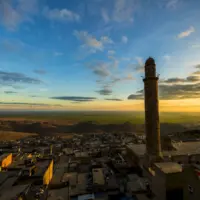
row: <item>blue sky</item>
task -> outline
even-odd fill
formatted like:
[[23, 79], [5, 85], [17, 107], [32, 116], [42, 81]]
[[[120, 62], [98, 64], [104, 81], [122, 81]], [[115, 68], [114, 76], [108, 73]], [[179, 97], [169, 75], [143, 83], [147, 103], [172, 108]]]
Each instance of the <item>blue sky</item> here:
[[[57, 109], [59, 107], [64, 109], [116, 109], [125, 107], [141, 99], [142, 94], [138, 93], [143, 87], [142, 79], [144, 60], [150, 56], [155, 58], [157, 65], [157, 69], [161, 79], [161, 99], [168, 100], [168, 96], [162, 96], [162, 89], [167, 85], [166, 91], [172, 91], [177, 89], [173, 85], [182, 85], [179, 94], [170, 95], [170, 100], [194, 98], [198, 98], [197, 89], [194, 89], [195, 96], [191, 96], [189, 89], [185, 85], [189, 84], [197, 86], [198, 82], [198, 73], [200, 61], [200, 26], [199, 22], [200, 16], [200, 0], [194, 0], [78, 0], [0, 0], [0, 79], [1, 107], [6, 107], [27, 106]], [[196, 77], [194, 81], [190, 78], [194, 72]], [[171, 78], [176, 78], [176, 80], [170, 82]], [[184, 90], [186, 95], [182, 95]]]

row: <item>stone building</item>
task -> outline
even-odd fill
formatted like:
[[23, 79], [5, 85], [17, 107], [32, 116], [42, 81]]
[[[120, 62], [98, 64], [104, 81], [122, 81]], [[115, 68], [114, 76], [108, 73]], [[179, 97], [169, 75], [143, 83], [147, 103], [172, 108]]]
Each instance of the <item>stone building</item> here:
[[188, 142], [170, 143], [171, 149], [166, 150], [161, 148], [160, 132], [159, 111], [158, 88], [158, 77], [156, 74], [156, 66], [153, 58], [148, 58], [145, 64], [145, 78], [143, 79], [144, 83], [145, 109], [145, 124], [146, 144], [137, 144], [127, 145], [127, 152], [143, 171], [143, 176], [148, 179], [150, 189], [152, 196], [146, 199], [163, 200], [200, 200], [200, 181], [199, 177], [200, 167], [200, 141]]

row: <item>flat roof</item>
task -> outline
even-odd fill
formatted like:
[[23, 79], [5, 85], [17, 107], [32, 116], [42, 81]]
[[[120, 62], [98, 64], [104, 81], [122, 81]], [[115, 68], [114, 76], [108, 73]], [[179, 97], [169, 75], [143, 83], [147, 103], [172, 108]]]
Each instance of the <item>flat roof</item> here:
[[69, 173], [64, 173], [63, 178], [62, 176], [62, 181], [69, 181], [70, 185], [76, 185], [77, 183], [77, 172], [73, 172]]
[[155, 166], [160, 169], [163, 173], [167, 174], [172, 173], [182, 172], [182, 170], [183, 170], [181, 165], [177, 163], [173, 162], [162, 162], [160, 163], [154, 163]]
[[78, 176], [78, 184], [85, 185], [87, 184], [87, 173], [79, 173]]
[[[172, 143], [173, 145], [177, 150], [178, 151], [172, 151], [172, 154], [170, 155], [184, 155], [191, 154], [189, 155], [196, 154], [200, 154], [200, 141], [196, 141], [192, 142], [184, 142], [176, 143]], [[169, 153], [171, 153], [170, 151]]]
[[[186, 155], [190, 154], [188, 155], [200, 154], [200, 141], [196, 141], [192, 142], [188, 142], [172, 143], [172, 145], [177, 149], [174, 151], [162, 151], [163, 156], [167, 156], [172, 155], [170, 156]], [[131, 144], [126, 146], [131, 150], [138, 156], [143, 156], [146, 152], [146, 145], [144, 144]]]
[[51, 181], [51, 184], [60, 184], [62, 178], [64, 174], [64, 168], [57, 168], [55, 171]]
[[75, 157], [82, 157], [80, 158], [88, 157], [88, 152], [76, 152], [75, 155]]
[[127, 185], [130, 191], [135, 192], [140, 191], [144, 191], [146, 189], [146, 185], [145, 184], [147, 180], [147, 178], [140, 177], [137, 175], [132, 174], [128, 175], [129, 177], [129, 182], [128, 180]]
[[0, 175], [0, 185], [4, 183], [6, 180], [7, 179], [9, 178], [9, 173], [3, 172], [1, 172]]
[[0, 188], [0, 193], [1, 193], [9, 188], [11, 188], [12, 185], [17, 181], [18, 177], [16, 176], [12, 176], [14, 177], [8, 177], [5, 181], [5, 183], [4, 181]]
[[131, 150], [138, 156], [143, 156], [146, 152], [146, 145], [144, 144], [131, 144], [126, 146]]
[[62, 200], [66, 200], [70, 199], [67, 197], [69, 196], [68, 187], [63, 188], [54, 190], [50, 190], [49, 192], [49, 196], [48, 196], [47, 200], [54, 200], [58, 199]]
[[127, 187], [128, 191], [135, 192], [145, 191], [145, 186], [140, 184], [137, 180], [137, 182], [132, 182], [134, 181], [130, 182], [127, 182]]
[[96, 168], [92, 170], [93, 178], [93, 182], [94, 184], [103, 185], [105, 184], [105, 181], [103, 172], [103, 168]]
[[29, 185], [16, 185], [18, 186], [14, 186], [10, 188], [9, 187], [6, 191], [2, 191], [3, 194], [1, 195], [0, 193], [0, 199], [3, 200], [9, 200], [13, 198], [15, 198], [19, 195], [21, 194], [19, 193], [26, 191], [27, 188], [28, 190]]
[[86, 194], [87, 192], [87, 185], [88, 181], [87, 177], [88, 173], [82, 173], [78, 174], [78, 178], [77, 176], [78, 181], [77, 185], [78, 193], [81, 194]]
[[72, 148], [64, 148], [63, 151], [67, 154], [73, 154], [74, 153]]

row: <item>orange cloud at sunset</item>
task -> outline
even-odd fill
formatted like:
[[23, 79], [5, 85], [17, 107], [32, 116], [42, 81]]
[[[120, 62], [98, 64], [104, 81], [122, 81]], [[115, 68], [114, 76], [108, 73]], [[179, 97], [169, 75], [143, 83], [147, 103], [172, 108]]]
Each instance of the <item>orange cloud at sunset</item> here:
[[[144, 104], [143, 100], [135, 100], [113, 101], [104, 101], [96, 100], [98, 101], [79, 103], [75, 103], [65, 102], [64, 106], [52, 104], [46, 105], [28, 105], [24, 104], [18, 105], [13, 104], [7, 105], [0, 105], [0, 109], [3, 110], [67, 110], [65, 111], [72, 110], [79, 111], [83, 110], [94, 111], [96, 110], [101, 111], [144, 111]], [[185, 99], [183, 100], [160, 100], [159, 103], [159, 111], [162, 112], [200, 112], [200, 99]]]

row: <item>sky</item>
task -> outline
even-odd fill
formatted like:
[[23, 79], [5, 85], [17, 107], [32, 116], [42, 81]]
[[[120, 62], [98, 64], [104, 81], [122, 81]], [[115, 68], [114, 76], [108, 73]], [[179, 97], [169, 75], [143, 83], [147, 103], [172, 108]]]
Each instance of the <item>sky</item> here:
[[155, 59], [160, 80], [159, 85], [160, 111], [200, 112], [200, 0], [84, 0], [0, 0], [0, 109], [82, 110], [131, 110], [140, 111], [144, 110], [143, 91], [144, 86], [143, 81], [145, 60], [150, 56]]

